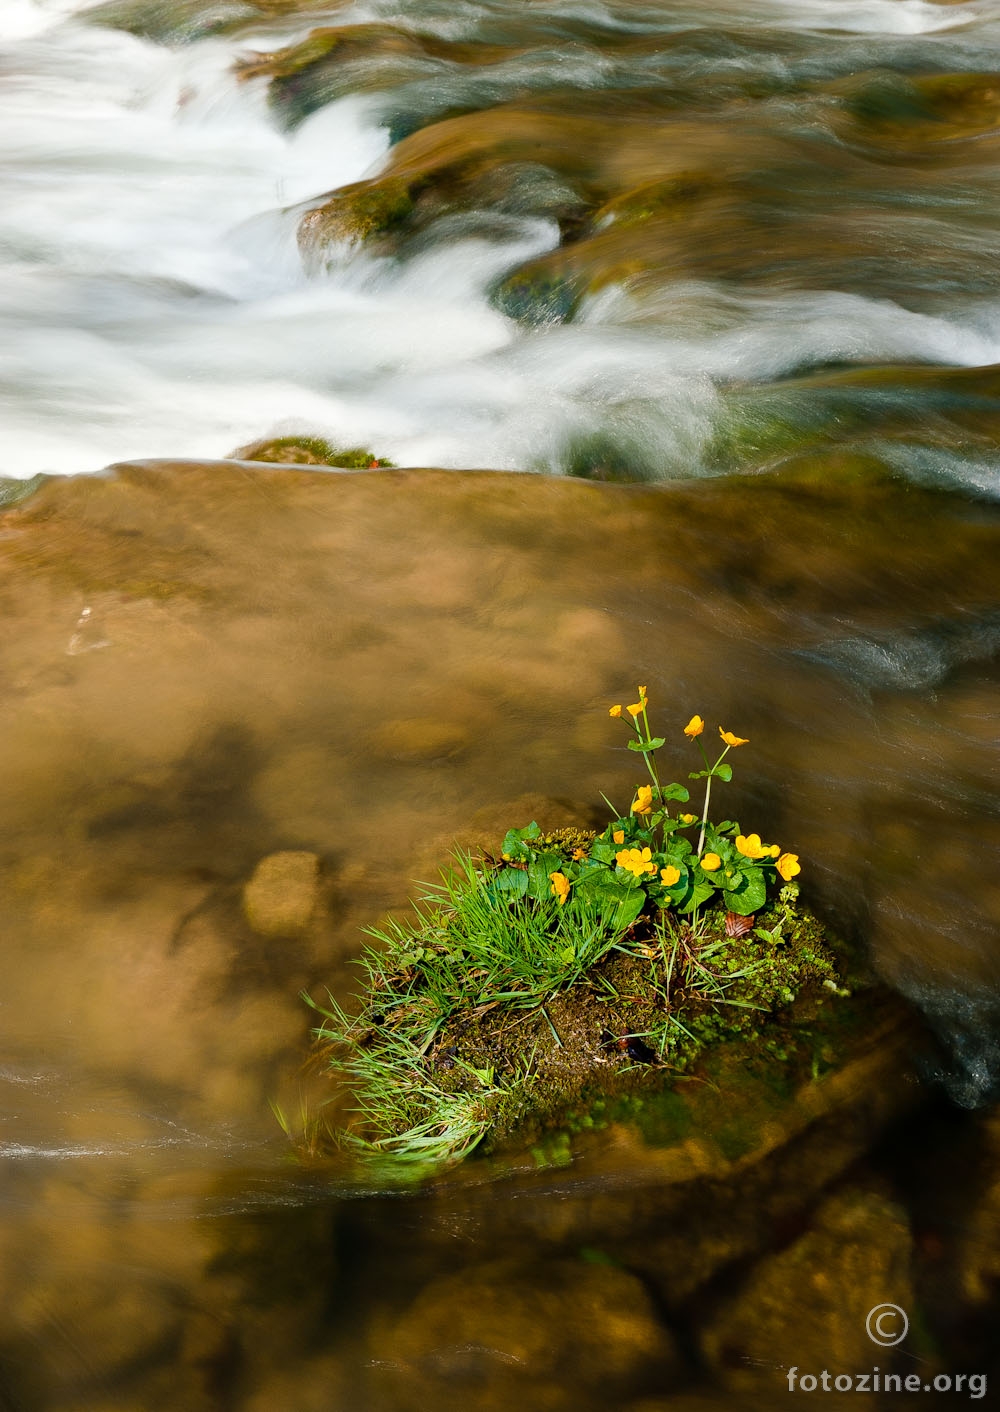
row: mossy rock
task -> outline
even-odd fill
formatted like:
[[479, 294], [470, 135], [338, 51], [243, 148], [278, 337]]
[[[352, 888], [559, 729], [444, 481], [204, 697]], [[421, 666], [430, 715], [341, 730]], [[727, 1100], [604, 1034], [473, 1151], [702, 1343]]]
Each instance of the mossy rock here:
[[579, 282], [569, 278], [553, 267], [547, 258], [522, 266], [499, 281], [492, 291], [491, 302], [502, 314], [533, 327], [564, 323], [570, 321], [579, 304], [582, 290]]
[[402, 179], [383, 178], [353, 183], [342, 187], [322, 205], [304, 217], [299, 229], [299, 242], [304, 254], [316, 259], [329, 243], [346, 241], [358, 244], [392, 232], [404, 226], [413, 213], [414, 200], [409, 183]]
[[966, 454], [978, 445], [987, 454], [1000, 434], [1000, 370], [994, 367], [968, 369], [886, 365], [873, 367], [824, 369], [770, 384], [766, 387], [736, 388], [723, 393], [725, 411], [705, 457], [712, 469], [729, 470], [751, 466], [768, 467], [810, 451], [853, 445], [860, 453], [878, 457], [881, 443], [909, 443], [915, 420], [920, 417], [922, 444]]
[[395, 464], [385, 458], [380, 458], [366, 448], [337, 448], [322, 438], [287, 436], [262, 440], [237, 449], [228, 459], [258, 462], [270, 464], [328, 466], [345, 469], [365, 469], [390, 468]]
[[[391, 922], [362, 960], [368, 979], [353, 1019], [335, 1004], [321, 1033], [336, 1072], [349, 1083], [366, 1118], [343, 1138], [366, 1162], [421, 1176], [479, 1150], [503, 1165], [530, 1150], [539, 1166], [568, 1162], [577, 1137], [626, 1123], [655, 1148], [670, 1149], [682, 1172], [690, 1162], [720, 1172], [767, 1147], [774, 1134], [798, 1130], [810, 1108], [795, 1097], [842, 1066], [866, 1028], [883, 1028], [884, 997], [841, 945], [835, 951], [820, 921], [786, 888], [749, 918], [718, 907], [665, 924], [649, 906], [611, 937], [591, 965], [562, 950], [535, 994], [530, 956], [539, 939], [512, 917], [515, 951], [493, 963], [506, 942], [490, 940], [494, 920], [532, 905], [500, 886], [519, 866], [487, 858], [426, 894], [416, 922]], [[579, 859], [595, 846], [595, 833], [575, 826], [532, 835], [533, 851]], [[470, 950], [462, 909], [470, 890], [487, 910]], [[551, 950], [563, 947], [567, 917], [551, 904]]]

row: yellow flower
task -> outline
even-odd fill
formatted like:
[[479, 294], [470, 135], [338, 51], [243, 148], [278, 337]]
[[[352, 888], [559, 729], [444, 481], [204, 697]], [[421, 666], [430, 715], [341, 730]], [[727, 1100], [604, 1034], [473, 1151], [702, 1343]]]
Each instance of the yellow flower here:
[[647, 688], [643, 685], [639, 685], [638, 690], [639, 696], [641, 701], [646, 702], [647, 694]]
[[801, 870], [797, 855], [789, 853], [783, 853], [778, 859], [776, 866], [778, 871], [786, 882], [790, 882]]
[[754, 833], [748, 836], [737, 834], [735, 842], [737, 850], [748, 859], [757, 860], [771, 855], [770, 846], [763, 846], [759, 834]]
[[736, 747], [749, 742], [747, 738], [740, 738], [736, 736], [731, 732], [724, 730], [720, 725], [719, 733], [723, 741], [730, 747]]
[[670, 887], [680, 880], [680, 872], [675, 866], [668, 866], [660, 870], [660, 877], [662, 884], [666, 887]]
[[651, 860], [651, 849], [646, 847], [641, 850], [637, 848], [623, 849], [616, 854], [616, 863], [637, 877], [647, 873], [652, 873], [656, 871], [655, 866]]
[[617, 844], [623, 844], [625, 840], [625, 835], [624, 830], [615, 830], [612, 835], [613, 842]]
[[643, 711], [645, 703], [644, 701], [641, 701], [627, 706], [626, 709], [631, 716], [635, 719]]
[[781, 850], [778, 845], [771, 845], [765, 850], [773, 859], [778, 857]]
[[631, 808], [631, 812], [639, 815], [651, 813], [652, 808], [652, 787], [647, 785], [638, 786], [636, 799]]
[[572, 851], [572, 857], [574, 861], [579, 861], [584, 859], [588, 856], [586, 851], [583, 847], [578, 847]]
[[698, 715], [693, 715], [683, 732], [692, 739], [698, 736], [703, 732], [705, 724], [703, 719]]
[[679, 815], [680, 822], [686, 826], [688, 826], [697, 822], [698, 816], [695, 814], [684, 813]]
[[713, 852], [708, 852], [703, 854], [700, 860], [702, 869], [709, 872], [717, 870], [721, 865], [721, 859], [719, 855]]
[[622, 706], [620, 704], [609, 707], [609, 716], [613, 718], [620, 718], [622, 713]]
[[548, 875], [552, 883], [551, 892], [557, 899], [559, 906], [565, 905], [570, 889], [570, 885], [568, 880], [562, 872], [558, 871], [554, 871]]

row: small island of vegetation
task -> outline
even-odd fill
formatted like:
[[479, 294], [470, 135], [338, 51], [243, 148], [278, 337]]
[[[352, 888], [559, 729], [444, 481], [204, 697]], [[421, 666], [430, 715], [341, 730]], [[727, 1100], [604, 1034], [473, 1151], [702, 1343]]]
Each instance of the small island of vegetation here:
[[667, 742], [650, 730], [647, 689], [640, 685], [635, 704], [611, 706], [609, 714], [632, 728], [627, 748], [642, 757], [649, 775], [623, 814], [614, 809], [602, 831], [566, 828], [546, 833], [537, 822], [508, 830], [499, 856], [457, 853], [437, 885], [423, 887], [411, 917], [373, 928], [360, 962], [365, 982], [353, 1014], [330, 997], [315, 1033], [356, 1104], [336, 1140], [363, 1157], [420, 1174], [456, 1162], [474, 1150], [537, 1142], [547, 1129], [627, 1088], [629, 1075], [672, 1083], [692, 1071], [707, 1048], [732, 1039], [767, 1044], [777, 1017], [801, 999], [847, 995], [821, 925], [799, 902], [799, 857], [730, 820], [710, 820], [712, 783], [732, 780], [731, 752], [750, 743], [720, 726], [721, 751], [713, 761], [704, 746], [705, 722], [695, 714], [682, 731], [702, 757], [690, 780], [705, 787], [700, 812], [688, 812], [689, 788], [661, 781], [654, 756]]

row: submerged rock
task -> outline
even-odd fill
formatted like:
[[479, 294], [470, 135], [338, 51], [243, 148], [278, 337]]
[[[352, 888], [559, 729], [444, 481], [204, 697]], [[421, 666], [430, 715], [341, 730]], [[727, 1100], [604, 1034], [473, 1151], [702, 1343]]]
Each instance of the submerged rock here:
[[458, 1410], [473, 1396], [480, 1412], [504, 1412], [527, 1395], [532, 1406], [568, 1412], [577, 1407], [579, 1383], [612, 1400], [626, 1387], [661, 1385], [676, 1377], [679, 1358], [673, 1339], [657, 1318], [655, 1307], [641, 1281], [628, 1272], [605, 1264], [557, 1258], [528, 1263], [514, 1256], [439, 1278], [420, 1292], [409, 1308], [394, 1318], [382, 1318], [369, 1332], [369, 1351], [377, 1370], [375, 1385], [399, 1412], [423, 1412], [429, 1406]]
[[824, 1367], [840, 1372], [869, 1369], [876, 1353], [886, 1369], [896, 1360], [890, 1349], [875, 1346], [865, 1327], [869, 1312], [888, 1301], [910, 1312], [914, 1309], [911, 1264], [913, 1244], [906, 1212], [883, 1192], [849, 1185], [821, 1204], [807, 1233], [757, 1264], [736, 1294], [722, 1300], [701, 1335], [702, 1353], [719, 1378], [732, 1390], [749, 1390], [761, 1385], [761, 1366], [775, 1371], [776, 1396], [781, 1390], [780, 1371], [792, 1365], [817, 1375]]
[[230, 32], [253, 24], [319, 8], [327, 10], [339, 0], [104, 0], [87, 10], [83, 17], [90, 22], [128, 31], [142, 37], [165, 43], [187, 43], [212, 35]]
[[311, 852], [285, 850], [261, 859], [243, 890], [243, 909], [252, 929], [264, 936], [294, 936], [306, 930], [316, 909], [319, 892], [319, 858]]

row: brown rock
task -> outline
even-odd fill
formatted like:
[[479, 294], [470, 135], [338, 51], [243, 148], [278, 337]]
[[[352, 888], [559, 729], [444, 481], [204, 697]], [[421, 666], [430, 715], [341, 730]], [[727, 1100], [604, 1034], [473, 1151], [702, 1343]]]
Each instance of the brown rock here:
[[319, 859], [313, 852], [286, 850], [268, 855], [259, 862], [243, 891], [243, 909], [251, 928], [260, 935], [273, 937], [298, 935], [306, 930], [316, 908], [319, 888]]
[[390, 1404], [401, 1412], [467, 1406], [471, 1388], [475, 1391], [477, 1412], [507, 1409], [528, 1392], [533, 1406], [572, 1409], [581, 1384], [607, 1389], [609, 1395], [655, 1372], [660, 1380], [676, 1367], [678, 1356], [670, 1335], [659, 1323], [642, 1282], [622, 1269], [563, 1259], [528, 1265], [504, 1258], [433, 1281], [399, 1318], [371, 1330], [372, 1359], [384, 1360], [391, 1349], [391, 1362], [384, 1362], [381, 1378], [397, 1399]]
[[784, 1389], [784, 1370], [792, 1366], [817, 1374], [826, 1367], [832, 1374], [867, 1369], [881, 1357], [883, 1366], [891, 1366], [892, 1350], [874, 1345], [865, 1328], [868, 1315], [878, 1304], [890, 1303], [912, 1312], [914, 1306], [910, 1272], [912, 1240], [905, 1212], [880, 1191], [853, 1186], [837, 1194], [819, 1208], [813, 1227], [791, 1245], [756, 1266], [737, 1294], [719, 1307], [701, 1336], [703, 1354], [729, 1388], [737, 1391], [774, 1386], [776, 1398]]

